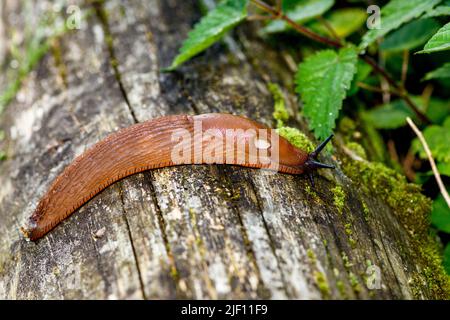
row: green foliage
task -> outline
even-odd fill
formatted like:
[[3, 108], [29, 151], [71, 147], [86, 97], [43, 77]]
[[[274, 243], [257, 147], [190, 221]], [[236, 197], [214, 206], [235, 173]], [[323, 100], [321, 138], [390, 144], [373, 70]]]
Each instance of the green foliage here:
[[[344, 8], [335, 10], [325, 17], [325, 19], [336, 35], [340, 38], [344, 38], [350, 35], [358, 30], [365, 24], [367, 17], [365, 10], [358, 8]], [[333, 37], [334, 35], [322, 22], [318, 21], [310, 24], [310, 28], [318, 33]]]
[[357, 71], [352, 81], [351, 86], [349, 90], [347, 95], [349, 96], [353, 96], [354, 95], [359, 91], [358, 82], [363, 82], [370, 74], [372, 70], [372, 67], [366, 63], [360, 60], [358, 60], [356, 65]]
[[422, 45], [434, 34], [439, 30], [440, 25], [433, 19], [422, 19], [418, 20], [415, 20], [403, 26], [386, 37], [382, 44], [380, 45], [380, 49], [387, 52], [400, 52], [404, 50], [410, 50]]
[[[288, 17], [294, 21], [298, 23], [304, 23], [316, 17], [321, 15], [331, 8], [334, 4], [334, 0], [302, 0], [298, 1], [283, 1], [283, 9]], [[289, 27], [286, 22], [278, 20], [269, 23], [262, 31], [265, 33], [273, 33], [285, 31], [289, 29]]]
[[440, 67], [434, 70], [429, 72], [425, 75], [424, 80], [427, 80], [439, 78], [450, 78], [450, 62], [449, 62], [447, 63], [446, 63]]
[[362, 51], [379, 38], [398, 28], [403, 24], [421, 15], [426, 11], [431, 9], [441, 1], [439, 0], [429, 0], [425, 1], [421, 0], [392, 0], [381, 9], [381, 28], [377, 29], [371, 29], [364, 35], [359, 47]]
[[449, 273], [450, 275], [450, 242], [445, 248], [443, 256], [443, 264], [445, 269], [448, 275]]
[[[434, 158], [438, 161], [449, 163], [450, 161], [450, 150], [449, 146], [450, 136], [450, 116], [447, 117], [442, 126], [436, 125], [432, 125], [427, 127], [423, 132], [424, 137], [428, 144], [432, 154]], [[420, 157], [427, 160], [427, 156], [419, 140], [415, 139], [412, 144], [412, 147], [415, 152], [418, 152]]]
[[[410, 117], [414, 120], [416, 120], [417, 116], [407, 105], [403, 100], [398, 99], [386, 104], [380, 106], [364, 113], [364, 118], [376, 128], [379, 129], [395, 129], [406, 125], [406, 117]], [[428, 101], [427, 106], [425, 106], [423, 99], [418, 96], [410, 97], [416, 105], [435, 123], [441, 123], [450, 112], [450, 105], [447, 101], [433, 98]]]
[[164, 70], [169, 71], [175, 69], [185, 62], [206, 49], [223, 37], [227, 32], [240, 23], [246, 18], [247, 14], [246, 8], [249, 0], [225, 0], [200, 20], [200, 22], [195, 25], [193, 30], [189, 32], [188, 37], [184, 42], [178, 54], [173, 61], [170, 67]]
[[445, 200], [440, 193], [439, 196], [433, 201], [431, 219], [432, 224], [440, 231], [447, 232], [445, 233], [450, 233], [450, 209], [447, 204]]
[[450, 5], [440, 5], [434, 8], [435, 9], [430, 10], [423, 15], [422, 18], [436, 17], [441, 16], [446, 16], [450, 15]]
[[441, 51], [448, 50], [450, 49], [450, 22], [437, 31], [437, 32], [425, 45], [423, 50], [418, 52], [419, 53], [429, 53]]
[[336, 52], [332, 50], [323, 50], [308, 58], [300, 64], [295, 78], [296, 86], [296, 92], [300, 94], [304, 105], [303, 111], [305, 116], [309, 119], [310, 128], [314, 130], [316, 137], [320, 139], [327, 137], [335, 126], [335, 121], [337, 117], [356, 70], [357, 53], [354, 47], [346, 47]]
[[380, 129], [393, 129], [398, 128], [406, 124], [406, 117], [414, 117], [414, 112], [408, 108], [403, 100], [396, 100], [390, 103], [385, 104], [369, 111], [364, 114], [365, 119], [372, 124], [375, 128]]
[[437, 164], [437, 168], [439, 172], [441, 175], [445, 175], [450, 177], [450, 162], [441, 162]]

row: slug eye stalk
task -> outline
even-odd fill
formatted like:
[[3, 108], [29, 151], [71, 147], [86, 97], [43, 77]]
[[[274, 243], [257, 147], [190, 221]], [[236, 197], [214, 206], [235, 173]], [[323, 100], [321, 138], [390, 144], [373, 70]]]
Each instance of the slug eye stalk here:
[[309, 154], [307, 159], [303, 166], [304, 166], [306, 170], [305, 170], [311, 182], [312, 186], [314, 186], [313, 172], [321, 168], [334, 169], [335, 167], [336, 166], [326, 164], [319, 162], [317, 158], [320, 153], [325, 147], [327, 145], [334, 135], [332, 133], [331, 135], [318, 145], [314, 151]]

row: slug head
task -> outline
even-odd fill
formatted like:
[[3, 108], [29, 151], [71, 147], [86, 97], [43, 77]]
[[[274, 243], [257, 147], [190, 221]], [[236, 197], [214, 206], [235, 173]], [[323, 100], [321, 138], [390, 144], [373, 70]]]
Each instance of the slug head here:
[[315, 150], [308, 155], [307, 159], [303, 165], [306, 174], [308, 175], [312, 185], [314, 186], [313, 173], [315, 171], [318, 169], [322, 168], [333, 169], [336, 167], [335, 166], [322, 163], [317, 160], [318, 156], [332, 138], [334, 136], [332, 133], [331, 135], [318, 145]]

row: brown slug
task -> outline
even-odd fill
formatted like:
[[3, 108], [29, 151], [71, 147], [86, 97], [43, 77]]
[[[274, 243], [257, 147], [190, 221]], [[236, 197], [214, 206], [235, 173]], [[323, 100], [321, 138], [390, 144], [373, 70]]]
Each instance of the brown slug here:
[[227, 114], [212, 113], [199, 115], [174, 115], [154, 119], [128, 127], [110, 135], [93, 146], [74, 160], [55, 180], [42, 198], [25, 226], [21, 230], [27, 238], [34, 241], [42, 237], [63, 220], [105, 188], [124, 177], [147, 170], [177, 165], [194, 164], [227, 164], [266, 169], [279, 172], [293, 174], [309, 173], [318, 168], [335, 168], [316, 161], [318, 155], [332, 136], [320, 144], [314, 152], [310, 153], [295, 147], [271, 129], [244, 117]]

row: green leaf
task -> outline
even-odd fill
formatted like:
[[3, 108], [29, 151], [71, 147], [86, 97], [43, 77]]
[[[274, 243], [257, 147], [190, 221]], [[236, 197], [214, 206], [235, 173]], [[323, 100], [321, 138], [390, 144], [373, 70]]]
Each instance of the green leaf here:
[[[428, 106], [426, 110], [426, 114], [431, 121], [435, 124], [439, 124], [443, 123], [443, 122], [450, 113], [450, 103], [446, 100], [435, 98], [431, 98], [428, 103]], [[425, 110], [422, 99], [419, 100], [421, 101], [417, 103], [419, 107], [422, 111]]]
[[[403, 100], [398, 99], [387, 104], [385, 104], [365, 112], [364, 118], [373, 125], [376, 129], [395, 129], [406, 125], [406, 117], [410, 117], [414, 120], [417, 120], [417, 116]], [[426, 114], [433, 123], [441, 123], [450, 112], [450, 105], [448, 101], [435, 98], [431, 98], [428, 102], [426, 107], [423, 100], [420, 96], [412, 96], [411, 99], [423, 113], [426, 109]]]
[[403, 26], [391, 34], [387, 36], [380, 46], [380, 49], [387, 52], [400, 52], [406, 50], [410, 50], [419, 46], [423, 44], [438, 30], [439, 30], [440, 26], [434, 19], [420, 19], [411, 22]]
[[364, 50], [377, 39], [387, 34], [391, 31], [396, 29], [405, 23], [419, 16], [424, 12], [431, 9], [442, 0], [392, 0], [381, 9], [381, 27], [378, 29], [372, 29], [366, 32], [359, 47], [360, 50]]
[[189, 32], [188, 37], [184, 42], [178, 54], [173, 61], [170, 67], [166, 68], [165, 71], [170, 71], [175, 69], [180, 65], [206, 49], [223, 37], [227, 32], [245, 19], [247, 15], [246, 7], [248, 0], [226, 0], [210, 11], [194, 26], [193, 30]]
[[428, 18], [433, 17], [450, 15], [450, 6], [442, 5], [440, 5], [435, 8], [431, 10], [430, 10], [421, 17], [423, 18]]
[[443, 255], [443, 265], [448, 275], [450, 275], [450, 242], [445, 248]]
[[441, 194], [433, 201], [431, 217], [431, 221], [434, 226], [439, 230], [450, 234], [450, 209], [447, 204], [445, 200]]
[[437, 32], [425, 45], [423, 50], [416, 53], [429, 53], [441, 51], [448, 50], [450, 49], [450, 22], [437, 31]]
[[364, 115], [365, 120], [371, 123], [375, 128], [380, 129], [393, 129], [401, 127], [406, 124], [406, 117], [414, 117], [414, 112], [409, 109], [403, 100], [395, 100], [395, 101], [382, 105], [379, 107], [367, 111]]
[[[423, 134], [427, 143], [428, 144], [434, 159], [440, 162], [450, 162], [450, 149], [448, 146], [450, 139], [450, 116], [446, 118], [443, 126], [435, 125], [428, 126], [423, 132]], [[427, 159], [427, 156], [419, 140], [417, 138], [412, 141], [412, 150], [419, 153], [419, 156], [423, 159]]]
[[428, 80], [438, 78], [449, 78], [450, 76], [450, 62], [446, 63], [440, 67], [432, 71], [427, 73], [424, 78], [424, 80]]
[[296, 92], [300, 94], [304, 105], [303, 111], [305, 116], [309, 119], [310, 128], [313, 129], [317, 138], [322, 139], [329, 135], [335, 126], [335, 121], [342, 106], [343, 101], [350, 86], [353, 77], [356, 71], [357, 52], [354, 47], [341, 48], [338, 52], [331, 50], [323, 50], [307, 58], [304, 62], [300, 63], [295, 79], [296, 85]]
[[[288, 17], [297, 23], [303, 23], [323, 14], [333, 6], [335, 0], [303, 0], [299, 1], [295, 1], [295, 3], [291, 3], [283, 1], [283, 9]], [[289, 27], [286, 22], [280, 20], [276, 20], [269, 23], [262, 31], [264, 33], [273, 33], [287, 31]]]
[[352, 81], [351, 86], [347, 94], [348, 96], [352, 96], [358, 92], [360, 88], [357, 85], [358, 82], [362, 82], [368, 77], [372, 70], [372, 67], [365, 62], [358, 60], [357, 63], [357, 71], [355, 76], [353, 80]]
[[[326, 20], [338, 37], [343, 38], [348, 36], [358, 30], [363, 26], [366, 21], [367, 17], [365, 10], [358, 8], [344, 8], [335, 10], [325, 17]], [[310, 24], [310, 28], [315, 31], [322, 34], [332, 37], [333, 36], [328, 29], [321, 21], [316, 21]]]
[[438, 164], [437, 162], [437, 166], [438, 172], [442, 175], [449, 176], [450, 178], [450, 162], [439, 162]]

